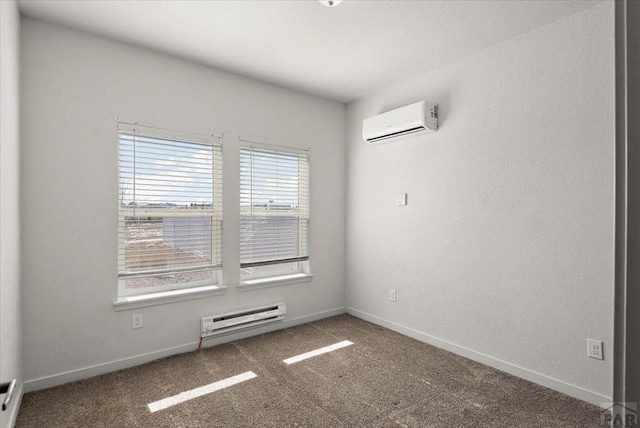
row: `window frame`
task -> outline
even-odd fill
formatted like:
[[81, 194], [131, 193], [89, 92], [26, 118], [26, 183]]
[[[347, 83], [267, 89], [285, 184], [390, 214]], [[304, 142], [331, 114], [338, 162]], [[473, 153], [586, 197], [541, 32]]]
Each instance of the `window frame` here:
[[[117, 259], [117, 299], [114, 304], [130, 301], [141, 302], [147, 294], [150, 299], [157, 299], [165, 296], [194, 294], [190, 292], [200, 290], [209, 291], [222, 288], [223, 250], [223, 150], [222, 137], [214, 135], [207, 136], [198, 134], [119, 122], [117, 128], [118, 165], [117, 170], [117, 238], [118, 242]], [[122, 148], [121, 143], [122, 134], [172, 142], [195, 144], [211, 147], [212, 160], [211, 169], [212, 204], [210, 209], [200, 207], [175, 209], [149, 208], [139, 208], [136, 203], [131, 207], [124, 206], [123, 201], [124, 186], [121, 175]], [[194, 268], [155, 269], [156, 276], [167, 275], [174, 273], [187, 272], [210, 271], [211, 279], [142, 287], [135, 289], [127, 288], [125, 282], [127, 278], [154, 276], [153, 269], [146, 273], [121, 273], [120, 259], [125, 257], [125, 217], [150, 218], [180, 218], [199, 217], [210, 219], [211, 249], [213, 259], [210, 267]]]

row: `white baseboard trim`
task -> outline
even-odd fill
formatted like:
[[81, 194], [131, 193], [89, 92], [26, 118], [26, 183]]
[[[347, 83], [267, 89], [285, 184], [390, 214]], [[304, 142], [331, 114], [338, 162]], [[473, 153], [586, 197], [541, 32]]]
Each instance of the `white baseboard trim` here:
[[17, 383], [17, 389], [14, 393], [13, 402], [9, 406], [7, 410], [9, 413], [7, 416], [8, 425], [6, 426], [9, 428], [13, 428], [15, 425], [19, 411], [20, 405], [22, 400], [24, 388], [23, 387], [23, 383]]
[[[51, 375], [30, 380], [24, 382], [24, 389], [25, 393], [53, 387], [68, 383], [132, 367], [173, 355], [197, 350], [198, 342], [194, 341], [181, 345], [130, 357]], [[332, 316], [343, 314], [347, 312], [345, 306], [334, 309], [289, 319], [257, 328], [246, 330], [208, 340], [203, 340], [203, 347], [208, 347], [266, 333], [307, 323]]]
[[478, 352], [401, 325], [351, 307], [347, 307], [347, 313], [364, 320], [384, 327], [407, 336], [472, 360], [518, 377], [535, 383], [600, 407], [602, 403], [611, 402], [612, 398], [568, 383], [548, 376]]
[[24, 383], [25, 393], [53, 387], [72, 382], [104, 374], [143, 364], [157, 359], [194, 350], [197, 346], [199, 342], [193, 342], [187, 344], [160, 350], [139, 355], [77, 369], [25, 381]]

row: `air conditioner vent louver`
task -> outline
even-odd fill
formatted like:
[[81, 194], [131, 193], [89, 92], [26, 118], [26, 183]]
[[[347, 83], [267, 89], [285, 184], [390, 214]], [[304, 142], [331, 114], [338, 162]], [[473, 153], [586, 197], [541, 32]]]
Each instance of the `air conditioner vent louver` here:
[[269, 323], [284, 319], [286, 312], [286, 304], [282, 303], [278, 304], [266, 306], [206, 317], [201, 318], [201, 337], [204, 338], [216, 335], [220, 335]]
[[424, 132], [435, 132], [438, 128], [438, 104], [427, 104], [424, 100], [416, 103], [392, 110], [370, 118], [364, 119], [363, 124], [363, 139], [369, 143], [377, 143], [399, 138], [401, 137]]
[[367, 140], [368, 142], [372, 143], [383, 140], [401, 136], [415, 133], [425, 131], [426, 129], [427, 128], [421, 126], [419, 127], [415, 127], [404, 131], [400, 131], [393, 133], [392, 133], [378, 137], [371, 138]]

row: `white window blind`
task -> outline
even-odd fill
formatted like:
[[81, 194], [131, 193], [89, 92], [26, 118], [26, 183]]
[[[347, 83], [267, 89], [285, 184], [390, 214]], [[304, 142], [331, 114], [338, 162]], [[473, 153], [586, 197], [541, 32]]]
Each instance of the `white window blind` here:
[[243, 143], [240, 154], [241, 171], [240, 175], [241, 229], [240, 255], [242, 268], [247, 268], [279, 264], [289, 264], [308, 260], [309, 236], [309, 155], [308, 151]]
[[119, 148], [118, 235], [119, 244], [118, 259], [119, 295], [137, 294], [212, 283], [216, 280], [216, 270], [221, 269], [222, 209], [222, 153], [219, 139], [215, 137], [182, 136], [152, 128], [120, 124], [118, 134]]

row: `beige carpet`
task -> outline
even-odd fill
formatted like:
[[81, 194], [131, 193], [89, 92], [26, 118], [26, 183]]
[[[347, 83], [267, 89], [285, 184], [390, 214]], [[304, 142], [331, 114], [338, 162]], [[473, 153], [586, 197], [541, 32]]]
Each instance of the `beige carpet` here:
[[[398, 334], [348, 315], [342, 315], [304, 325], [223, 345], [163, 359], [138, 367], [24, 395], [16, 427], [362, 427], [601, 427], [599, 408]], [[242, 373], [252, 370], [258, 377], [153, 413], [149, 411], [147, 404]], [[350, 340], [353, 345], [290, 365], [283, 364], [283, 359], [343, 341]]]

